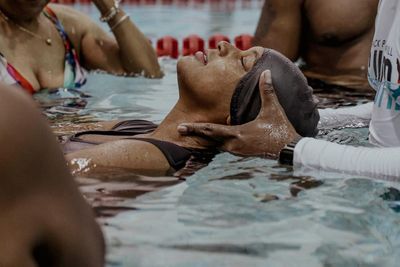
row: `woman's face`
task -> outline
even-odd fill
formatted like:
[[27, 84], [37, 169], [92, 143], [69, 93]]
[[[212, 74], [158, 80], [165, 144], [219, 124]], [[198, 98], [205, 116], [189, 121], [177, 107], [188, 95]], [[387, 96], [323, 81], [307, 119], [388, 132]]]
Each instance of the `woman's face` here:
[[209, 49], [204, 53], [198, 52], [193, 56], [184, 57], [179, 60], [177, 68], [178, 72], [178, 80], [180, 91], [180, 97], [192, 107], [205, 110], [216, 119], [214, 122], [224, 123], [229, 114], [231, 98], [235, 88], [239, 81], [247, 72], [251, 70], [256, 61], [261, 57], [264, 52], [264, 48], [260, 47], [256, 47], [243, 51], [238, 49], [226, 42], [220, 42], [217, 49]]
[[34, 17], [39, 15], [47, 4], [51, 1], [49, 0], [0, 0], [0, 5], [3, 10], [1, 10], [11, 17], [15, 19], [21, 18], [21, 19]]

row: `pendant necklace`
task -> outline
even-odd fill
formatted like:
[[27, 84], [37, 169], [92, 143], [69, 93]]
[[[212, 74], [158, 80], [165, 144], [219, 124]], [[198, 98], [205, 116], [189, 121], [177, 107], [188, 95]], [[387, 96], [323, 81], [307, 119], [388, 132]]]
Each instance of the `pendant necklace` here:
[[4, 21], [13, 23], [18, 29], [38, 39], [43, 40], [46, 44], [50, 46], [52, 45], [52, 41], [51, 38], [46, 38], [42, 37], [39, 35], [30, 31], [27, 29], [21, 26], [7, 17], [0, 9], [0, 15]]

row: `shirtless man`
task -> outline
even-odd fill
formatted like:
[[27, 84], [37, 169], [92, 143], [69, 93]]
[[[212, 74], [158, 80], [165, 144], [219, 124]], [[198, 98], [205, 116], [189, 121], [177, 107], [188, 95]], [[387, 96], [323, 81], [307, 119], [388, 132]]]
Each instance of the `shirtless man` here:
[[368, 59], [372, 38], [373, 39], [375, 18], [377, 10], [378, 0], [337, 0], [333, 1], [319, 0], [266, 0], [262, 12], [255, 34], [254, 45], [272, 48], [279, 51], [295, 62], [301, 57], [306, 63], [303, 70], [308, 78], [321, 80], [327, 83], [357, 89], [370, 89], [367, 79]]

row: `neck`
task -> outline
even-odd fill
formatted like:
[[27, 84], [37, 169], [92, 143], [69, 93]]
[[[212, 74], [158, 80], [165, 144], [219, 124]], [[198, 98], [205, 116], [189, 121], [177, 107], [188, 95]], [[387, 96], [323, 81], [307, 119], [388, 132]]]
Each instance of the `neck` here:
[[193, 107], [189, 108], [182, 104], [180, 100], [171, 111], [152, 134], [149, 136], [152, 138], [169, 142], [174, 143], [180, 146], [191, 148], [204, 149], [215, 147], [217, 143], [199, 137], [193, 136], [182, 136], [178, 133], [177, 128], [181, 123], [190, 123], [207, 122], [207, 116], [193, 109]]
[[2, 16], [1, 17], [9, 23], [13, 23], [23, 27], [37, 27], [39, 23], [38, 21], [40, 16], [41, 12], [30, 13], [30, 14], [25, 13], [24, 16], [18, 16], [9, 11], [8, 10], [7, 8], [0, 4], [0, 11]]

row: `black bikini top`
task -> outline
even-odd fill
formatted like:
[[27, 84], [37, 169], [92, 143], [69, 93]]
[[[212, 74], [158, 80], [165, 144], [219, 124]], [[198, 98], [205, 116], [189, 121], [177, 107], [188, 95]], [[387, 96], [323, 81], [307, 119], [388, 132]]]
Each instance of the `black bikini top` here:
[[[173, 169], [177, 171], [188, 165], [187, 170], [179, 172], [185, 174], [182, 176], [188, 176], [209, 163], [218, 151], [216, 150], [201, 150], [182, 147], [170, 142], [147, 138], [134, 137], [135, 135], [151, 133], [159, 126], [147, 120], [127, 120], [117, 123], [111, 130], [107, 131], [97, 130], [80, 132], [70, 137], [68, 141], [64, 145], [64, 153], [68, 153], [94, 145], [102, 144], [99, 142], [93, 142], [82, 139], [81, 137], [85, 135], [121, 136], [127, 139], [131, 139], [143, 141], [150, 143], [157, 147], [163, 154]], [[180, 177], [183, 174], [179, 174]]]

